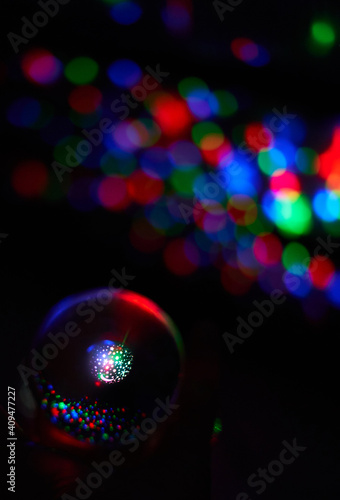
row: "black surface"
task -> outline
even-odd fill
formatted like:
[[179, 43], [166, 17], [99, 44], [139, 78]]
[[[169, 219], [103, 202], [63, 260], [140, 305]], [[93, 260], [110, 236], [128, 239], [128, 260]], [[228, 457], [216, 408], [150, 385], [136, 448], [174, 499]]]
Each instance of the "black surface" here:
[[[17, 382], [17, 365], [29, 348], [32, 337], [50, 307], [69, 294], [106, 285], [110, 278], [110, 270], [124, 267], [136, 277], [131, 288], [155, 301], [174, 319], [185, 340], [190, 374], [180, 429], [172, 445], [164, 446], [155, 459], [122, 476], [118, 483], [106, 484], [97, 498], [209, 498], [209, 435], [214, 414], [221, 414], [224, 430], [212, 454], [213, 500], [233, 499], [244, 490], [252, 499], [259, 496], [246, 485], [248, 476], [278, 457], [284, 440], [291, 442], [294, 438], [308, 449], [260, 496], [264, 499], [329, 500], [340, 497], [339, 398], [339, 367], [338, 356], [339, 314], [333, 310], [319, 323], [306, 322], [299, 304], [291, 297], [231, 356], [222, 339], [223, 331], [235, 329], [237, 316], [252, 312], [252, 300], [266, 297], [255, 284], [248, 296], [236, 298], [224, 293], [216, 270], [205, 270], [185, 279], [175, 277], [164, 269], [160, 254], [145, 256], [131, 249], [127, 234], [132, 220], [128, 214], [114, 215], [100, 210], [81, 215], [66, 204], [48, 205], [41, 202], [28, 203], [13, 198], [7, 176], [16, 161], [34, 152], [40, 143], [31, 131], [21, 135], [18, 148], [15, 130], [4, 123], [2, 152], [2, 218], [0, 230], [10, 235], [0, 245], [1, 316], [3, 380], [7, 386]], [[187, 39], [174, 39], [167, 35], [159, 21], [158, 2], [146, 4], [144, 22], [126, 29], [113, 26], [100, 1], [72, 1], [40, 32], [31, 44], [45, 46], [58, 55], [90, 54], [104, 65], [118, 56], [131, 57], [142, 65], [159, 63], [170, 72], [169, 86], [190, 75], [200, 76], [213, 86], [242, 89], [249, 93], [253, 103], [243, 115], [245, 121], [260, 117], [262, 110], [285, 105], [305, 117], [312, 135], [321, 143], [330, 133], [324, 124], [335, 123], [339, 107], [339, 43], [326, 60], [313, 58], [298, 44], [302, 33], [307, 31], [312, 18], [326, 10], [337, 23], [339, 10], [335, 3], [315, 2], [286, 3], [244, 0], [224, 22], [220, 22], [211, 2], [194, 2], [194, 30]], [[234, 60], [227, 49], [233, 36], [254, 37], [276, 53], [272, 63], [261, 71], [249, 68]], [[18, 473], [22, 498], [49, 498], [49, 471], [33, 476], [30, 466], [37, 451], [21, 444]], [[34, 14], [36, 2], [4, 2], [6, 17], [4, 34], [20, 25], [20, 16]], [[18, 77], [15, 83], [4, 87], [2, 97], [5, 105], [15, 96], [24, 93], [25, 83]], [[15, 74], [16, 58], [3, 35], [5, 58]], [[209, 373], [218, 365], [221, 373], [215, 395]], [[47, 457], [45, 464], [54, 464], [55, 458]], [[313, 246], [313, 237], [308, 240], [309, 248]]]

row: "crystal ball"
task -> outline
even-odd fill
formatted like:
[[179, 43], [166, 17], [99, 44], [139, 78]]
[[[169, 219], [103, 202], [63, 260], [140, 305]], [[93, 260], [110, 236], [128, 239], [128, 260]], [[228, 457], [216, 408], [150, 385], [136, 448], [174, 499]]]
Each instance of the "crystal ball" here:
[[43, 322], [25, 363], [29, 370], [28, 390], [35, 402], [34, 431], [31, 435], [32, 439], [47, 445], [72, 450], [83, 450], [95, 447], [105, 447], [123, 449], [128, 441], [143, 431], [150, 439], [140, 439], [151, 442], [151, 434], [156, 436], [159, 428], [164, 427], [163, 421], [170, 418], [169, 405], [173, 405], [178, 398], [183, 369], [183, 344], [179, 333], [170, 317], [152, 301], [142, 295], [122, 289], [106, 289], [93, 290], [68, 297], [53, 307]]

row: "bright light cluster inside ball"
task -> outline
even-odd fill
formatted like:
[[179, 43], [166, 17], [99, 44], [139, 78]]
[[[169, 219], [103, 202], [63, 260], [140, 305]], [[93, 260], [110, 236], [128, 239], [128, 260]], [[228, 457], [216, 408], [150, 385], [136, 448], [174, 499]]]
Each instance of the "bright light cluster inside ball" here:
[[128, 375], [132, 368], [133, 356], [130, 349], [124, 345], [115, 343], [111, 341], [104, 341], [99, 344], [93, 345], [87, 350], [90, 354], [90, 360], [91, 372], [94, 376], [97, 382], [110, 383], [117, 383], [124, 379]]

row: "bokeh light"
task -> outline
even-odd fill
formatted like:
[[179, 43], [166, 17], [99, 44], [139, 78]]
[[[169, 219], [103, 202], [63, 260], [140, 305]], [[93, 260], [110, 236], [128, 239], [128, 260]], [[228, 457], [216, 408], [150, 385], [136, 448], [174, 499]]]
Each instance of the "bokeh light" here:
[[310, 260], [309, 269], [309, 275], [312, 282], [315, 287], [319, 289], [323, 289], [327, 288], [330, 284], [333, 277], [335, 273], [335, 269], [333, 264], [327, 257], [321, 256], [317, 256]]
[[47, 85], [55, 83], [61, 75], [63, 68], [62, 63], [50, 52], [44, 49], [33, 49], [24, 55], [21, 64], [24, 75], [31, 82], [40, 85]]
[[116, 85], [123, 88], [130, 88], [134, 85], [138, 83], [142, 76], [142, 72], [140, 68], [134, 61], [127, 59], [119, 59], [114, 62], [109, 66], [108, 71], [108, 75], [111, 81]]
[[87, 114], [92, 113], [98, 108], [100, 104], [102, 99], [102, 95], [100, 91], [95, 87], [90, 85], [83, 85], [85, 86], [80, 86], [73, 89], [69, 96], [69, 103], [72, 109], [79, 113], [83, 114]]
[[[240, 89], [214, 88], [209, 81], [194, 75], [183, 76], [174, 89], [172, 83], [159, 83], [149, 71], [144, 75], [139, 62], [129, 59], [113, 59], [107, 68], [108, 86], [96, 84], [100, 65], [85, 54], [62, 61], [46, 49], [34, 49], [26, 52], [21, 61], [22, 72], [31, 83], [46, 86], [43, 99], [37, 98], [34, 87], [23, 96], [8, 103], [6, 116], [11, 127], [37, 132], [61, 169], [66, 166], [67, 183], [52, 179], [43, 160], [29, 160], [15, 163], [11, 177], [11, 185], [17, 197], [67, 202], [76, 210], [87, 212], [98, 209], [113, 213], [124, 212], [133, 218], [129, 234], [129, 244], [142, 253], [157, 254], [169, 271], [177, 276], [189, 276], [202, 267], [212, 266], [227, 293], [242, 295], [248, 293], [255, 281], [268, 293], [274, 288], [284, 285], [288, 293], [306, 303], [313, 298], [313, 291], [324, 292], [330, 302], [338, 308], [339, 279], [331, 257], [324, 261], [314, 255], [310, 243], [299, 241], [311, 235], [314, 229], [336, 237], [340, 237], [340, 127], [332, 124], [320, 137], [312, 137], [302, 116], [296, 116], [282, 127], [273, 127], [273, 111], [264, 109], [247, 120], [246, 115], [250, 100]], [[169, 0], [162, 9], [162, 21], [173, 36], [185, 37], [193, 21], [190, 2], [181, 5], [176, 0]], [[248, 37], [232, 40], [231, 49], [236, 58], [254, 67], [265, 66], [269, 61], [269, 52]], [[118, 23], [129, 25], [139, 19], [141, 11], [137, 3], [118, 0], [106, 0]], [[335, 30], [328, 21], [317, 21], [310, 27], [314, 45], [329, 48], [335, 43]], [[69, 92], [64, 108], [55, 106], [55, 100], [49, 97], [57, 86], [66, 84]], [[155, 87], [140, 98], [137, 90], [143, 86], [144, 77]], [[117, 102], [127, 114], [123, 119], [117, 112]], [[109, 121], [110, 129], [101, 129], [104, 120]], [[279, 123], [275, 109], [275, 124]]]
[[335, 40], [335, 33], [333, 28], [328, 22], [322, 21], [315, 21], [311, 27], [311, 32], [314, 40], [318, 43], [324, 45], [333, 45]]
[[190, 30], [191, 24], [191, 10], [189, 5], [182, 2], [178, 0], [167, 0], [167, 5], [163, 8], [162, 13], [162, 19], [164, 23], [168, 30], [176, 34], [186, 34]]
[[110, 176], [103, 179], [98, 186], [97, 193], [100, 202], [102, 206], [109, 210], [118, 211], [125, 209], [129, 205], [130, 201], [128, 194], [127, 186], [125, 179], [119, 176]]
[[142, 11], [141, 7], [137, 3], [133, 1], [128, 1], [122, 0], [117, 3], [111, 7], [110, 13], [113, 20], [122, 25], [128, 26], [133, 24], [137, 22], [142, 15]]
[[281, 261], [282, 249], [282, 245], [278, 237], [273, 234], [261, 234], [255, 238], [253, 248], [254, 254], [259, 263], [267, 266], [271, 266], [276, 264]]
[[196, 270], [198, 262], [198, 252], [196, 247], [191, 243], [188, 244], [184, 239], [175, 239], [167, 244], [167, 246], [165, 247], [163, 256], [166, 267], [173, 273], [179, 276], [183, 276], [188, 275], [192, 273]]
[[78, 57], [73, 59], [65, 66], [64, 73], [67, 79], [72, 83], [76, 85], [83, 85], [91, 83], [96, 77], [98, 73], [99, 67], [96, 61], [88, 57]]
[[268, 51], [262, 46], [258, 44], [247, 38], [237, 38], [232, 41], [231, 45], [231, 49], [234, 56], [240, 60], [252, 66], [259, 67], [266, 65], [269, 62], [270, 58]]
[[48, 184], [48, 171], [46, 166], [42, 162], [35, 160], [25, 161], [16, 165], [13, 171], [11, 179], [12, 185], [13, 188], [18, 195], [29, 198], [36, 198], [43, 194]]

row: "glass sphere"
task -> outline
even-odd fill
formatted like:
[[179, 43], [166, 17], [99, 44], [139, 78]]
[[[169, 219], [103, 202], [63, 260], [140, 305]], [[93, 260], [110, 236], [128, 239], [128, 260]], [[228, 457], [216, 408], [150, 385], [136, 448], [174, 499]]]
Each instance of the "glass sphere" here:
[[129, 291], [116, 289], [98, 289], [72, 296], [63, 300], [52, 309], [45, 319], [36, 338], [27, 363], [37, 371], [30, 379], [29, 388], [36, 402], [39, 426], [35, 426], [35, 439], [48, 445], [81, 449], [99, 447], [122, 448], [130, 436], [134, 435], [143, 427], [145, 422], [155, 419], [155, 414], [166, 416], [166, 405], [173, 404], [178, 397], [183, 361], [183, 350], [181, 337], [170, 318], [152, 301], [138, 294]]

